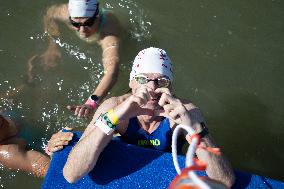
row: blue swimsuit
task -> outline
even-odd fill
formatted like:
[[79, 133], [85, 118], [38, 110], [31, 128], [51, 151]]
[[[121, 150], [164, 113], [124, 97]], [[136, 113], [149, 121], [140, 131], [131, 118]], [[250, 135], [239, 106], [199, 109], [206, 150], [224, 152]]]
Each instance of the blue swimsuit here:
[[128, 127], [125, 133], [121, 137], [122, 140], [127, 143], [140, 146], [143, 147], [152, 148], [163, 151], [168, 151], [171, 149], [171, 145], [172, 131], [170, 127], [170, 124], [169, 119], [165, 118], [161, 121], [159, 127], [150, 134], [147, 133], [144, 129], [139, 126], [138, 122], [137, 117], [133, 117], [129, 121]]

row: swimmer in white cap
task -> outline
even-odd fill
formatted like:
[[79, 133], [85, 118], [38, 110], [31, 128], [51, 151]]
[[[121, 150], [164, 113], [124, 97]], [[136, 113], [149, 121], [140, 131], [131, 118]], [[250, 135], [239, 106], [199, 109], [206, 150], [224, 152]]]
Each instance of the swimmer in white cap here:
[[[64, 167], [63, 174], [68, 182], [73, 183], [93, 169], [100, 154], [112, 138], [113, 134], [120, 134], [122, 140], [133, 145], [165, 151], [171, 150], [171, 144], [172, 132], [178, 124], [183, 124], [194, 129], [201, 137], [201, 141], [200, 145], [204, 147], [216, 147], [209, 133], [201, 112], [198, 108], [188, 101], [181, 100], [173, 95], [173, 70], [172, 63], [166, 52], [161, 49], [151, 47], [140, 51], [133, 63], [129, 85], [132, 93], [117, 97], [113, 97], [103, 102], [94, 115], [93, 119], [84, 132], [80, 141], [72, 150]], [[206, 171], [209, 177], [221, 182], [230, 188], [233, 185], [235, 177], [232, 169], [229, 163], [223, 155], [216, 155], [202, 149], [198, 149], [196, 153], [199, 159], [203, 161], [208, 165]]]
[[[58, 23], [65, 23], [67, 27], [76, 32], [79, 37], [89, 43], [95, 42], [102, 47], [102, 61], [104, 69], [104, 75], [95, 90], [85, 102], [85, 104], [77, 106], [67, 106], [70, 110], [74, 111], [76, 116], [81, 117], [86, 117], [95, 111], [98, 104], [105, 96], [115, 83], [117, 79], [119, 67], [119, 45], [120, 25], [116, 17], [111, 12], [104, 9], [99, 9], [99, 3], [95, 0], [69, 0], [68, 4], [55, 5], [49, 8], [44, 18], [44, 26], [46, 31], [52, 38], [57, 37], [60, 35]], [[56, 60], [61, 57], [61, 55], [55, 42], [51, 39], [47, 51], [40, 56], [33, 56], [29, 61], [29, 81], [33, 81], [35, 75], [33, 71], [39, 61], [45, 70], [49, 69], [55, 66]]]

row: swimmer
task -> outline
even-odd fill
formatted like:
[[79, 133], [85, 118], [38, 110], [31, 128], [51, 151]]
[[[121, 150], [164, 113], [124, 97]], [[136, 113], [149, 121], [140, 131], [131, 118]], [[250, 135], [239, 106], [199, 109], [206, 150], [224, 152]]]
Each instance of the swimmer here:
[[[200, 109], [188, 101], [182, 100], [174, 96], [172, 87], [173, 77], [172, 64], [170, 59], [165, 51], [161, 49], [151, 47], [140, 51], [134, 60], [129, 83], [132, 93], [117, 97], [113, 97], [103, 102], [94, 115], [93, 119], [84, 132], [80, 140], [71, 151], [63, 170], [63, 175], [68, 182], [73, 183], [80, 179], [94, 168], [100, 154], [110, 141], [115, 133], [119, 133], [123, 141], [132, 144], [164, 151], [171, 149], [171, 141], [173, 131], [178, 124], [184, 124], [193, 129], [201, 136], [201, 145], [205, 147], [217, 147], [208, 131]], [[233, 185], [235, 178], [233, 171], [229, 163], [226, 159], [223, 154], [217, 156], [202, 149], [198, 149], [196, 153], [199, 159], [207, 164], [206, 172], [209, 177], [222, 183], [229, 187]]]
[[[91, 0], [87, 1], [83, 0], [69, 0], [69, 3], [51, 6], [47, 11], [44, 17], [44, 26], [45, 30], [52, 38], [60, 36], [59, 27], [58, 23], [64, 23], [67, 27], [75, 32], [78, 36], [78, 37], [87, 42], [91, 43], [95, 42], [102, 48], [102, 62], [104, 70], [104, 75], [97, 87], [83, 105], [74, 106], [76, 105], [67, 106], [68, 109], [74, 111], [74, 114], [79, 117], [87, 117], [93, 113], [97, 106], [116, 82], [119, 68], [119, 48], [120, 42], [119, 38], [120, 32], [120, 25], [117, 18], [109, 11], [99, 8], [99, 2], [96, 0]], [[56, 60], [62, 57], [55, 41], [51, 39], [49, 45], [46, 51], [41, 56], [36, 55], [31, 58], [28, 63], [28, 82], [33, 82], [35, 75], [35, 70], [41, 65], [45, 71], [56, 66]], [[40, 62], [40, 64], [36, 64], [36, 62]]]
[[[15, 122], [9, 118], [1, 114], [0, 115], [0, 164], [9, 169], [14, 170], [18, 170], [26, 172], [31, 174], [37, 177], [43, 178], [46, 174], [50, 163], [50, 157], [40, 152], [30, 149], [29, 148], [26, 141], [18, 136], [19, 129]], [[52, 136], [49, 142], [49, 149], [50, 155], [55, 151], [61, 148], [61, 145], [68, 145], [68, 143], [72, 138], [73, 134], [70, 132], [65, 133], [59, 132]]]

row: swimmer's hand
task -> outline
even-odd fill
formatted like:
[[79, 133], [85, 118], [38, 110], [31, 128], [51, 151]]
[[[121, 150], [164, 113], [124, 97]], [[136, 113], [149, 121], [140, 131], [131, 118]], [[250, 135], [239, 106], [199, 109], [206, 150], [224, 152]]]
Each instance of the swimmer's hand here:
[[[60, 130], [60, 131], [52, 135], [52, 136], [47, 145], [47, 148], [48, 150], [51, 154], [55, 152], [63, 149], [64, 147], [64, 146], [68, 145], [70, 141], [71, 141], [73, 137], [73, 133], [71, 132], [62, 132], [62, 130]], [[65, 130], [72, 130], [72, 128], [66, 127]]]
[[67, 108], [68, 109], [71, 111], [73, 111], [75, 116], [79, 117], [79, 118], [83, 117], [85, 118], [89, 117], [93, 114], [95, 109], [89, 105], [88, 104], [84, 104], [82, 105], [78, 105], [80, 106], [74, 105], [68, 105]]
[[155, 92], [161, 94], [161, 96], [158, 103], [162, 108], [162, 110], [158, 110], [154, 113], [157, 115], [161, 116], [166, 117], [172, 120], [176, 123], [178, 124], [191, 125], [191, 121], [189, 113], [186, 108], [180, 100], [172, 96], [172, 95], [169, 90], [170, 89], [164, 88], [159, 88], [155, 90]]
[[46, 71], [56, 66], [59, 59], [61, 59], [61, 54], [56, 45], [57, 44], [50, 44], [48, 48], [43, 54], [39, 55], [37, 55], [37, 54], [31, 57], [28, 61], [28, 69], [27, 73], [28, 77], [28, 82], [31, 83], [33, 82], [36, 76], [36, 74], [39, 74], [40, 70]]
[[154, 91], [150, 88], [146, 86], [142, 86], [136, 90], [135, 93], [128, 97], [125, 101], [114, 108], [114, 110], [120, 120], [127, 120], [133, 117], [135, 117], [139, 115], [153, 115], [153, 111], [152, 109], [147, 107], [147, 103], [154, 98], [152, 94]]

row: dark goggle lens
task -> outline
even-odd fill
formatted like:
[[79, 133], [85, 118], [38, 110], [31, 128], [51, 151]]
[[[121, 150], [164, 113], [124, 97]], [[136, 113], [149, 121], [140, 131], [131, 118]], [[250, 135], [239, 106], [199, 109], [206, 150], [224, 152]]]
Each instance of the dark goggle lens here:
[[170, 84], [170, 80], [166, 78], [158, 78], [157, 81], [157, 85], [160, 87], [168, 87]]
[[69, 17], [71, 25], [77, 28], [81, 27], [82, 26], [86, 27], [90, 27], [94, 24], [95, 18], [93, 17], [88, 19], [83, 23], [79, 23], [74, 21], [70, 18]]

